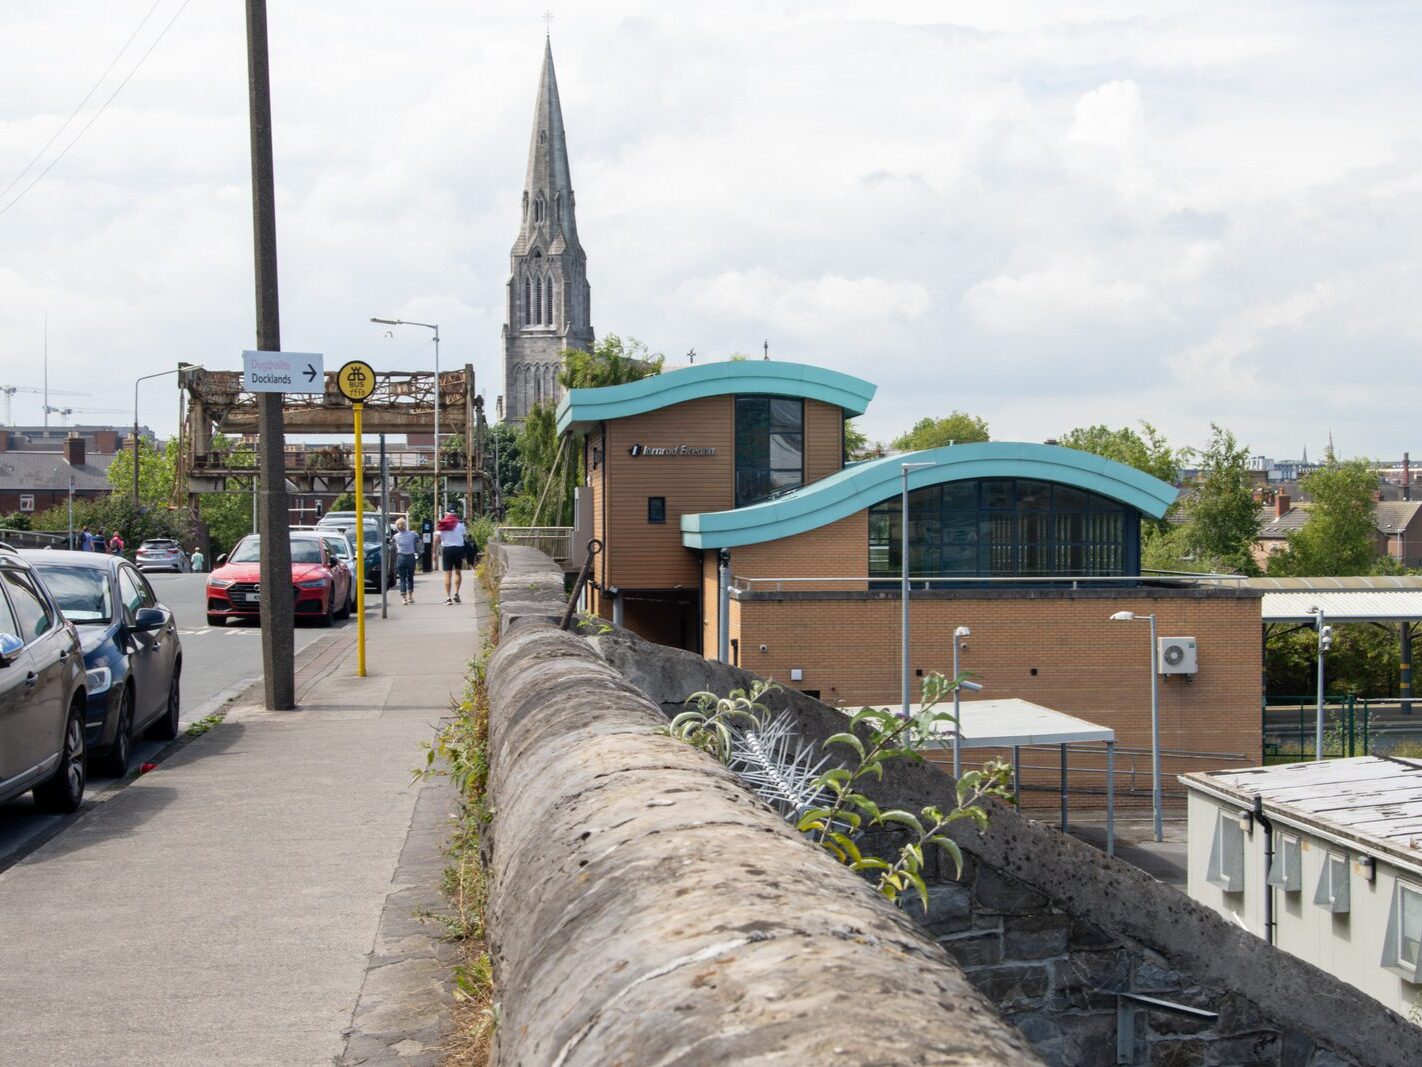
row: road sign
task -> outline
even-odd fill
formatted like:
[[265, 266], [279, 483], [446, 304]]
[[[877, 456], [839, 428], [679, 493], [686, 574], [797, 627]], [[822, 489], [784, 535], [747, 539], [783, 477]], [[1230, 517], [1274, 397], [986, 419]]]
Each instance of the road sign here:
[[324, 355], [319, 353], [273, 352], [248, 350], [243, 352], [244, 381], [242, 386], [246, 391], [256, 393], [308, 393], [323, 394], [325, 390]]
[[358, 360], [345, 363], [337, 373], [337, 384], [342, 394], [349, 400], [355, 403], [361, 403], [374, 391], [376, 379], [375, 370], [367, 363]]

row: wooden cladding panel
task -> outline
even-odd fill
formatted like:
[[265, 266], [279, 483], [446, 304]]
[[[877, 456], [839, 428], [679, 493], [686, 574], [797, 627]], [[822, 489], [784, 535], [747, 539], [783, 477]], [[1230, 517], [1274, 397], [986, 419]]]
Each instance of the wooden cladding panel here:
[[[702, 398], [606, 424], [607, 440], [605, 459], [608, 489], [606, 550], [608, 558], [605, 583], [629, 589], [696, 588], [701, 581], [700, 554], [681, 545], [681, 515], [729, 509], [734, 505], [734, 413], [732, 396]], [[629, 450], [634, 446], [715, 448], [714, 456], [631, 456]], [[666, 497], [666, 523], [647, 523], [647, 500], [654, 495]]]
[[829, 476], [842, 468], [843, 450], [843, 413], [841, 408], [813, 400], [806, 400], [804, 404], [804, 477], [807, 484]]
[[[829, 525], [775, 541], [731, 549], [732, 574], [737, 577], [776, 578], [806, 578], [827, 577], [862, 578], [868, 575], [868, 554], [867, 511], [859, 511]], [[841, 592], [867, 589], [867, 582], [841, 582], [828, 583], [797, 583], [784, 587], [788, 591], [824, 590]], [[752, 587], [756, 591], [767, 591], [771, 586], [762, 584]]]

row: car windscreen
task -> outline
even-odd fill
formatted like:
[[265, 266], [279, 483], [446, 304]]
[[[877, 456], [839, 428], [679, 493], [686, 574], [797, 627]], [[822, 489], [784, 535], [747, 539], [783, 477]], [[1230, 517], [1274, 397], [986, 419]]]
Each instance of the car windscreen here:
[[[291, 562], [296, 563], [309, 564], [322, 562], [319, 542], [313, 539], [303, 538], [292, 538], [291, 543]], [[228, 559], [230, 563], [251, 563], [260, 561], [260, 537], [248, 536], [237, 545]]]
[[320, 543], [313, 539], [299, 539], [293, 538], [291, 542], [291, 563], [312, 564], [318, 564], [323, 562]]
[[55, 565], [37, 565], [46, 586], [66, 616], [75, 623], [109, 623], [112, 618], [112, 604], [108, 577], [105, 571], [96, 568]]

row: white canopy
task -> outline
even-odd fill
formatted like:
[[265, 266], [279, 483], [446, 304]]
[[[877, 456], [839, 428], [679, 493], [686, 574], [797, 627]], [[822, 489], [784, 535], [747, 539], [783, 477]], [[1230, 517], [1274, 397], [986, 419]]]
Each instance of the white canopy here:
[[[1114, 730], [1022, 699], [1020, 698], [961, 700], [959, 710], [962, 748], [999, 748], [1091, 742], [1115, 742]], [[952, 725], [945, 723], [940, 726], [946, 737], [936, 745], [951, 747]], [[939, 710], [951, 710], [951, 701], [938, 704]], [[915, 704], [910, 707], [916, 712], [922, 705]]]

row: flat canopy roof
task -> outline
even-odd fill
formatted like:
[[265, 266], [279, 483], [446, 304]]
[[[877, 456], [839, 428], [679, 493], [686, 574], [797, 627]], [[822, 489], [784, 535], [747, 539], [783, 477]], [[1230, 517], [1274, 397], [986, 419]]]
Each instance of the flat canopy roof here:
[[1270, 817], [1338, 839], [1375, 854], [1383, 854], [1422, 871], [1422, 852], [1414, 844], [1422, 839], [1422, 762], [1371, 756], [1216, 772], [1201, 772], [1180, 777], [1185, 785], [1232, 800], [1247, 810], [1258, 797]]
[[1265, 578], [1248, 580], [1246, 586], [1263, 592], [1261, 612], [1264, 623], [1311, 623], [1315, 617], [1308, 610], [1313, 607], [1321, 607], [1328, 622], [1389, 622], [1422, 621], [1422, 576], [1359, 576], [1355, 577], [1292, 578]]
[[[1020, 698], [961, 700], [959, 711], [962, 748], [997, 748], [1095, 742], [1114, 742], [1114, 730], [1022, 699]], [[948, 739], [933, 743], [932, 747], [951, 746], [952, 724], [944, 723], [939, 726]], [[951, 708], [951, 701], [937, 705], [942, 711]], [[911, 704], [911, 709], [920, 711], [922, 704]]]

